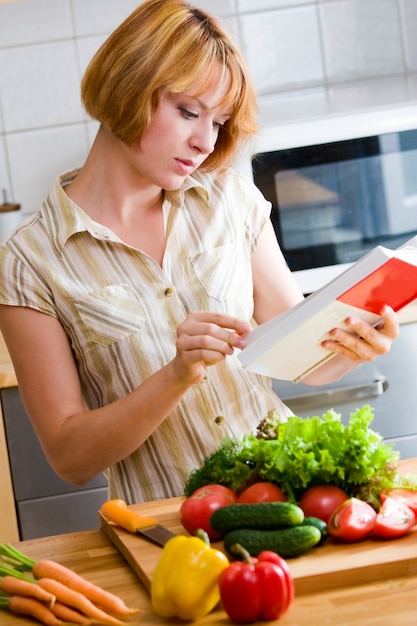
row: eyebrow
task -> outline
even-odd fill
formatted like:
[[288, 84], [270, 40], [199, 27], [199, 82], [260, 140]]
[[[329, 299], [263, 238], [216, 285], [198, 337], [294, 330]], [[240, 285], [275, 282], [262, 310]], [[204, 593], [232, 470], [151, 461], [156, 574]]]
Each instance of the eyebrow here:
[[[184, 94], [182, 94], [186, 97], [188, 97], [196, 101], [201, 107], [204, 111], [212, 110], [207, 104], [198, 97]], [[221, 117], [226, 118], [230, 118], [232, 114], [232, 111], [218, 114]]]

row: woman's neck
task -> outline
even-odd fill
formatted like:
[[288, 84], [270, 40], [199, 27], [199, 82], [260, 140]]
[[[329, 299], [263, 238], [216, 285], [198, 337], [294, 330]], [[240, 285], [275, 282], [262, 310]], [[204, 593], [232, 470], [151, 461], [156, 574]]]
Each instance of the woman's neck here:
[[165, 246], [162, 210], [163, 190], [155, 186], [147, 184], [133, 171], [128, 158], [129, 148], [105, 129], [100, 127], [87, 159], [77, 176], [66, 188], [67, 195], [92, 219], [104, 225], [114, 232], [125, 242], [144, 251], [161, 263]]

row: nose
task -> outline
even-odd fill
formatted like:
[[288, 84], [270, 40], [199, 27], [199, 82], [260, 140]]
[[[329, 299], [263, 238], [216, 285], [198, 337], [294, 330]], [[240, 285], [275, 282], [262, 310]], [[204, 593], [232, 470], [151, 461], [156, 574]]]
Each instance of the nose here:
[[192, 136], [190, 140], [192, 145], [193, 149], [204, 155], [208, 155], [213, 152], [218, 136], [218, 128], [214, 126], [212, 121], [205, 121], [203, 123], [196, 125]]

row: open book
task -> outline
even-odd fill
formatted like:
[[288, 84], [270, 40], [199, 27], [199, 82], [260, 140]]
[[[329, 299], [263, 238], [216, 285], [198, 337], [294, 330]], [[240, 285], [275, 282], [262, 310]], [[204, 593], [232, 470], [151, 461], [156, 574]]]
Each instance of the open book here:
[[394, 251], [381, 246], [376, 247], [333, 280], [284, 313], [255, 328], [248, 337], [248, 346], [238, 354], [239, 360], [248, 370], [283, 380], [299, 381], [335, 355], [319, 345], [328, 337], [329, 331], [336, 327], [344, 328], [344, 320], [351, 315], [358, 316], [376, 327], [381, 321], [379, 314], [385, 303], [398, 311], [417, 298], [417, 235]]

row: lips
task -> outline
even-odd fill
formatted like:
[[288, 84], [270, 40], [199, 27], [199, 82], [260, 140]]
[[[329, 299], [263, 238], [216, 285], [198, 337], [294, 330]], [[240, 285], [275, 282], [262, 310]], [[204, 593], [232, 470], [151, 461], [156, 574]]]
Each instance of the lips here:
[[187, 174], [194, 170], [195, 168], [195, 162], [191, 160], [184, 159], [180, 159], [176, 158], [175, 161], [177, 163], [178, 167], [182, 173], [186, 173]]

